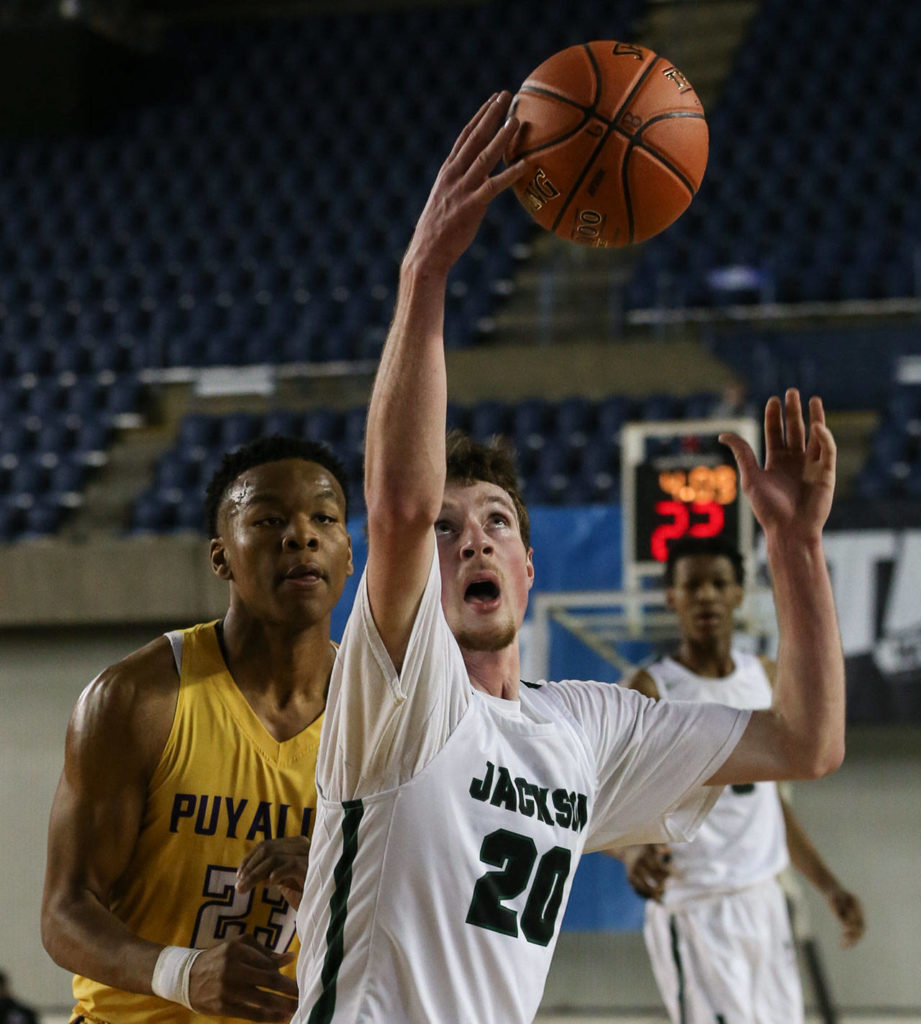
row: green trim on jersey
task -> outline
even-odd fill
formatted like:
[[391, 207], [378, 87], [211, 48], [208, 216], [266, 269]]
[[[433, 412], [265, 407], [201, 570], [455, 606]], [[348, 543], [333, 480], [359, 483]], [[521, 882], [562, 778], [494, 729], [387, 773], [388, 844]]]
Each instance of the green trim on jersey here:
[[326, 952], [322, 973], [323, 991], [310, 1012], [307, 1024], [329, 1024], [335, 1014], [337, 977], [344, 958], [344, 932], [348, 911], [348, 901], [352, 880], [352, 871], [358, 850], [358, 829], [365, 810], [361, 799], [343, 802], [342, 836], [343, 842], [342, 852], [334, 870], [335, 887], [330, 902], [330, 917], [326, 935]]

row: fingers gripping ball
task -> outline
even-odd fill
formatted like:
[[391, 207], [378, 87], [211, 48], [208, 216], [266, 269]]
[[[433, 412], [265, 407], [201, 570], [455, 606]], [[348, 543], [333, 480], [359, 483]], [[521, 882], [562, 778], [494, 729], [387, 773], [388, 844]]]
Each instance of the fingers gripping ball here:
[[511, 111], [523, 126], [506, 160], [524, 159], [531, 169], [514, 188], [520, 201], [539, 224], [563, 238], [591, 246], [620, 246], [648, 239], [674, 222], [688, 206], [702, 182], [708, 154], [708, 131], [701, 103], [687, 78], [671, 64], [645, 47], [613, 41], [595, 41], [566, 48], [542, 63], [528, 76], [514, 99]]

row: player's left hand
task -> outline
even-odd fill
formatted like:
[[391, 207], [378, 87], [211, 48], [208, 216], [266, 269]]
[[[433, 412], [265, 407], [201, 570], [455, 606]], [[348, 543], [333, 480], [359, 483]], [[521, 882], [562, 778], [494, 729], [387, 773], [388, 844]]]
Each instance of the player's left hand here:
[[865, 919], [862, 905], [859, 899], [853, 894], [840, 887], [836, 887], [826, 895], [832, 910], [842, 926], [842, 935], [841, 942], [842, 948], [848, 948], [856, 944], [864, 934], [865, 928]]
[[786, 391], [783, 407], [776, 395], [767, 402], [764, 418], [765, 452], [764, 468], [760, 468], [752, 448], [737, 434], [720, 434], [720, 441], [732, 449], [739, 467], [742, 486], [764, 531], [789, 540], [815, 541], [819, 538], [830, 511], [835, 485], [836, 444], [826, 424], [821, 398], [810, 399], [808, 435], [798, 390], [791, 388]]
[[238, 868], [236, 886], [237, 892], [246, 893], [260, 883], [277, 887], [291, 906], [296, 910], [302, 897], [309, 857], [310, 841], [306, 836], [292, 836], [263, 841], [248, 854]]

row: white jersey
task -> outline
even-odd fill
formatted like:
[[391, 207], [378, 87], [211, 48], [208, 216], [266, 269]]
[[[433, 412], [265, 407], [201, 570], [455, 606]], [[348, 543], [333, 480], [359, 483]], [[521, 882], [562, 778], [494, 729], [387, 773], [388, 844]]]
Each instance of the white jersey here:
[[569, 682], [523, 687], [518, 702], [493, 698], [473, 690], [461, 654], [441, 611], [439, 566], [435, 557], [400, 673], [395, 670], [372, 620], [366, 580], [362, 581], [333, 672], [317, 768], [318, 810], [306, 885], [296, 922], [302, 946], [297, 973], [301, 1002], [293, 1024], [326, 1022], [526, 1024], [537, 1012], [576, 865], [583, 850], [622, 844], [688, 839], [720, 791], [702, 784], [729, 755], [746, 726], [749, 714], [719, 707], [658, 703], [610, 684]]
[[[675, 845], [671, 850], [673, 872], [666, 887], [663, 902], [668, 906], [706, 894], [729, 892], [760, 883], [775, 876], [788, 865], [785, 826], [776, 783], [766, 782], [726, 787], [691, 843]], [[724, 704], [741, 708], [765, 708], [771, 705], [771, 687], [763, 666], [757, 657], [733, 649], [734, 672], [722, 678], [710, 678], [696, 675], [673, 659], [666, 658], [646, 668], [663, 699]]]

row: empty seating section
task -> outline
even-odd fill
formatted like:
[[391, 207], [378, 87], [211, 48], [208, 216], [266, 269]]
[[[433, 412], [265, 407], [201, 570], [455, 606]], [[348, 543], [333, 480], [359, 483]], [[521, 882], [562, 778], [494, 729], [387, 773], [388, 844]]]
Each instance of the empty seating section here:
[[79, 506], [84, 485], [94, 469], [104, 463], [111, 433], [116, 427], [132, 423], [140, 404], [140, 387], [134, 378], [30, 378], [0, 382], [0, 542], [53, 533], [58, 529], [67, 510]]
[[[467, 430], [482, 440], [498, 434], [507, 438], [516, 449], [526, 500], [531, 503], [582, 504], [617, 501], [619, 496], [620, 432], [625, 421], [658, 415], [666, 409], [672, 416], [706, 415], [719, 399], [716, 394], [702, 393], [679, 399], [666, 395], [638, 401], [617, 395], [596, 401], [575, 397], [556, 403], [536, 398], [515, 404], [486, 401], [468, 407], [449, 404], [447, 425]], [[202, 514], [204, 491], [224, 452], [256, 438], [277, 432], [323, 440], [330, 444], [346, 465], [350, 481], [352, 514], [362, 512], [364, 406], [345, 410], [319, 409], [307, 412], [276, 410], [261, 416], [241, 413], [217, 416], [191, 412], [181, 421], [175, 445], [161, 456], [150, 485], [135, 501], [129, 530], [134, 533], [167, 532], [204, 529]]]
[[[709, 118], [712, 146], [704, 184], [688, 212], [664, 235], [646, 245], [640, 267], [628, 291], [632, 307], [721, 305], [726, 302], [771, 299], [788, 302], [897, 298], [921, 294], [921, 196], [916, 179], [921, 150], [921, 109], [915, 101], [917, 52], [921, 43], [921, 6], [897, 0], [840, 0], [830, 18], [827, 0], [775, 0], [761, 5], [736, 53], [735, 65]], [[712, 272], [729, 266], [756, 270], [755, 277], [718, 277]]]
[[823, 329], [803, 329], [794, 333], [777, 330], [745, 331], [729, 328], [712, 331], [708, 340], [712, 353], [735, 370], [740, 377], [749, 382], [751, 403], [758, 409], [771, 394], [780, 393], [785, 387], [796, 386], [805, 394], [820, 393], [828, 409], [835, 411], [885, 408], [891, 391], [896, 363], [900, 356], [921, 354], [921, 333], [911, 328], [862, 327]]
[[[95, 137], [0, 141], [0, 205], [6, 216], [0, 247], [0, 329], [12, 359], [53, 372], [101, 365], [118, 368], [373, 358], [378, 355], [392, 308], [397, 265], [441, 160], [460, 126], [490, 90], [515, 86], [538, 61], [585, 29], [623, 36], [641, 1], [620, 5], [615, 16], [602, 0], [545, 6], [535, 19], [533, 5], [516, 0], [500, 5], [346, 14], [175, 30], [165, 45], [172, 81], [167, 98], [121, 118], [111, 132]], [[490, 209], [483, 231], [454, 273], [448, 311], [447, 344], [458, 347], [474, 341], [495, 305], [494, 282], [510, 279], [517, 250], [535, 228], [509, 195]]]
[[[557, 47], [589, 35], [627, 36], [643, 0], [629, 0], [613, 14], [605, 0], [576, 0], [566, 5], [545, 5], [538, 18], [525, 0], [505, 4], [319, 15], [301, 19], [174, 29], [164, 44], [165, 81], [160, 100], [122, 114], [109, 130], [97, 134], [0, 138], [0, 380], [42, 382], [3, 413], [4, 503], [0, 539], [56, 527], [55, 517], [26, 513], [55, 491], [50, 461], [69, 464], [85, 430], [104, 446], [109, 421], [91, 427], [93, 400], [83, 383], [102, 373], [132, 382], [143, 368], [374, 359], [380, 352], [392, 310], [398, 263], [437, 168], [457, 130], [492, 89], [516, 86], [528, 71]], [[488, 327], [497, 299], [535, 226], [509, 195], [491, 207], [479, 237], [451, 276], [445, 337], [449, 347], [469, 345]], [[49, 409], [38, 407], [57, 380], [74, 381], [65, 400], [56, 392]], [[37, 476], [24, 470], [34, 455], [45, 459]], [[24, 411], [32, 417], [28, 431], [18, 429]], [[38, 11], [34, 2], [17, 6], [19, 14]]]
[[[537, 5], [529, 0], [317, 15], [305, 19], [174, 28], [164, 45], [171, 81], [158, 100], [124, 113], [101, 134], [0, 139], [0, 542], [55, 532], [104, 457], [114, 429], [141, 406], [140, 371], [163, 368], [377, 359], [391, 315], [401, 255], [446, 148], [478, 102], [497, 87], [513, 87], [550, 52], [589, 38], [634, 38], [644, 0], [583, 0]], [[921, 6], [896, 0], [840, 0], [829, 19], [825, 0], [780, 0], [760, 6], [721, 98], [710, 112], [711, 160], [700, 195], [673, 228], [644, 246], [626, 298], [630, 307], [718, 305], [735, 300], [792, 302], [902, 297], [921, 294], [921, 194], [914, 179], [921, 154], [921, 108], [913, 101]], [[831, 337], [822, 342], [767, 331], [753, 337], [713, 336], [712, 349], [750, 382], [753, 402], [789, 383], [821, 387], [831, 407], [856, 409], [894, 403], [858, 484], [866, 494], [921, 496], [921, 412], [902, 418], [905, 402], [873, 340]], [[479, 434], [506, 432], [517, 448], [529, 501], [577, 503], [617, 499], [620, 426], [628, 419], [707, 415], [713, 396], [678, 399], [662, 395], [641, 404], [622, 397], [450, 409], [450, 420]], [[201, 490], [220, 453], [259, 433], [294, 432], [329, 440], [347, 462], [360, 503], [363, 411], [297, 413], [280, 410], [262, 416], [188, 417], [132, 512], [132, 531], [198, 529]], [[492, 205], [474, 244], [452, 273], [447, 296], [445, 343], [453, 349], [482, 340], [536, 228], [508, 194]]]
[[872, 436], [867, 459], [855, 482], [855, 492], [858, 497], [869, 499], [921, 499], [921, 384], [895, 384], [890, 392], [881, 421]]

